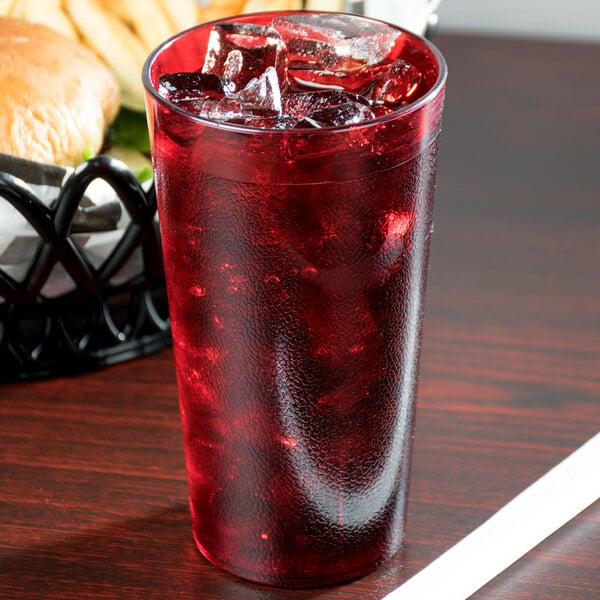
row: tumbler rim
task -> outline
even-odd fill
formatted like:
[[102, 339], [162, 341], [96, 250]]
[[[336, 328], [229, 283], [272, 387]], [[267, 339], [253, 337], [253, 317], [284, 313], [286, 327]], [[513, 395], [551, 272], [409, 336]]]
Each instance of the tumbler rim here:
[[[432, 101], [444, 90], [448, 71], [446, 62], [440, 50], [429, 40], [400, 26], [381, 20], [349, 13], [325, 11], [266, 11], [235, 15], [225, 19], [221, 18], [191, 27], [169, 38], [156, 47], [147, 57], [142, 68], [142, 80], [146, 93], [146, 108], [149, 113], [148, 98], [174, 112], [193, 121], [211, 127], [246, 135], [322, 135], [327, 132], [342, 132], [379, 126], [413, 113]], [[251, 126], [214, 120], [192, 113], [163, 97], [153, 83], [150, 76], [152, 66], [161, 53], [181, 38], [200, 28], [209, 28], [220, 22], [237, 20], [242, 17], [246, 20], [254, 15], [261, 16], [266, 15], [281, 16], [306, 13], [347, 15], [360, 20], [383, 24], [399, 31], [417, 41], [431, 52], [439, 68], [437, 80], [426, 93], [415, 101], [390, 113], [355, 124], [318, 128], [279, 129]]]

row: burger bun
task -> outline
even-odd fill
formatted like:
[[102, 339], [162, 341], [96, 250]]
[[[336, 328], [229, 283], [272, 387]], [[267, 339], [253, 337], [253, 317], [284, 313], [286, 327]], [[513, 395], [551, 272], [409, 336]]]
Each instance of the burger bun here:
[[102, 147], [106, 129], [116, 116], [120, 107], [119, 85], [112, 71], [86, 46], [44, 25], [8, 17], [0, 17], [0, 148], [1, 152], [40, 162], [72, 166], [81, 162], [84, 151], [98, 153]]

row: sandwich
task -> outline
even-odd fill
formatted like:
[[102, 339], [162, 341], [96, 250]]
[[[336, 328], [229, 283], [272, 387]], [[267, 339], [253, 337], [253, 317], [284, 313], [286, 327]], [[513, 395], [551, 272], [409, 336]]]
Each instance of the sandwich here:
[[113, 72], [86, 46], [46, 26], [14, 18], [0, 17], [0, 152], [44, 163], [74, 166], [82, 161], [86, 153], [98, 153], [103, 146], [107, 129], [119, 112], [121, 101], [119, 84]]

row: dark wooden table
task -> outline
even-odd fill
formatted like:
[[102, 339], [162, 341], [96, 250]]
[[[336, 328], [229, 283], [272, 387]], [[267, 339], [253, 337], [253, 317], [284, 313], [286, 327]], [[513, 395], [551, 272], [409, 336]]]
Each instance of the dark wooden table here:
[[[435, 230], [428, 294], [407, 542], [403, 551], [375, 573], [348, 585], [319, 590], [283, 591], [248, 584], [214, 568], [198, 555], [192, 542], [171, 350], [79, 377], [0, 386], [0, 599], [202, 599], [263, 600], [328, 598], [376, 600], [438, 556], [600, 429], [600, 45], [516, 41], [442, 35], [436, 40], [448, 59], [450, 74], [439, 173]], [[595, 504], [475, 595], [478, 600], [591, 600], [600, 597], [600, 503]]]

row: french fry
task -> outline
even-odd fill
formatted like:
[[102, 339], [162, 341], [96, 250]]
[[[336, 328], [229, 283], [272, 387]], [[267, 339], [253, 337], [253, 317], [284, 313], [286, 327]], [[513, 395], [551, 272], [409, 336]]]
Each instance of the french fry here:
[[339, 12], [344, 10], [344, 0], [306, 0], [305, 5], [306, 10]]
[[16, 0], [11, 3], [9, 10], [8, 15], [15, 18], [24, 18], [26, 7], [26, 0]]
[[198, 5], [195, 0], [180, 0], [176, 1], [170, 0], [159, 0], [164, 13], [170, 22], [171, 26], [175, 32], [179, 32], [194, 26], [198, 21]]
[[147, 52], [149, 52], [162, 42], [176, 33], [175, 29], [170, 26], [170, 22], [163, 10], [159, 0], [102, 0], [103, 5], [107, 11], [111, 12], [131, 27], [137, 36], [143, 43]]
[[9, 16], [11, 13], [15, 4], [16, 4], [16, 0], [0, 0], [0, 15], [5, 16]]
[[65, 0], [65, 5], [70, 16], [86, 44], [98, 54], [115, 73], [120, 84], [122, 95], [122, 104], [134, 110], [144, 111], [144, 98], [142, 85], [140, 79], [140, 72], [147, 53], [143, 44], [123, 22], [111, 12], [107, 12], [98, 0]]
[[45, 25], [73, 39], [80, 39], [73, 24], [62, 8], [62, 0], [19, 0], [14, 4], [11, 16], [19, 17], [31, 22]]
[[234, 15], [239, 14], [243, 11], [245, 0], [211, 0], [205, 7], [200, 10], [200, 22], [206, 22]]
[[267, 11], [290, 10], [300, 10], [302, 7], [302, 0], [247, 0], [243, 8], [243, 13], [250, 13]]

